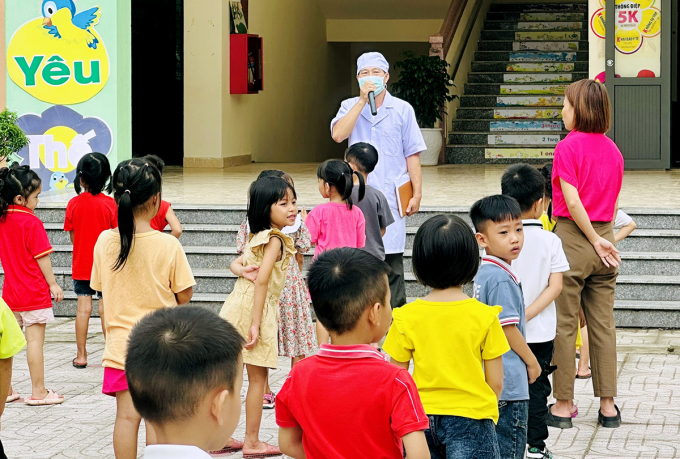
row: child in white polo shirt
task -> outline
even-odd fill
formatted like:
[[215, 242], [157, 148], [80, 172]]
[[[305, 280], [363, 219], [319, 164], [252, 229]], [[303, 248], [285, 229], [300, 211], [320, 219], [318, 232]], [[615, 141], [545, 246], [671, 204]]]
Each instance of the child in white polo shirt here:
[[553, 458], [545, 445], [548, 433], [545, 417], [548, 412], [547, 400], [551, 392], [551, 386], [548, 377], [549, 369], [553, 354], [557, 321], [554, 301], [562, 290], [562, 273], [569, 270], [569, 265], [563, 250], [561, 241], [555, 234], [544, 230], [540, 218], [543, 213], [543, 203], [545, 184], [545, 179], [537, 169], [527, 164], [515, 164], [506, 170], [501, 180], [502, 194], [515, 198], [519, 203], [521, 211], [524, 230], [524, 247], [513, 265], [522, 280], [523, 295], [526, 307], [526, 341], [544, 371], [536, 381], [529, 386], [530, 397], [527, 442], [527, 459]]

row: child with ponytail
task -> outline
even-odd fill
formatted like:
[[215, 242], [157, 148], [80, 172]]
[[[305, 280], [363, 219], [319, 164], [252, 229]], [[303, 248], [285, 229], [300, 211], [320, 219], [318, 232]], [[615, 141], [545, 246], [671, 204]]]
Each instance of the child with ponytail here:
[[[46, 324], [54, 321], [52, 296], [57, 303], [63, 300], [63, 291], [57, 283], [53, 272], [49, 254], [53, 251], [43, 224], [34, 212], [39, 202], [38, 197], [42, 191], [41, 178], [27, 166], [20, 166], [15, 162], [11, 167], [0, 168], [0, 258], [4, 271], [3, 298], [12, 311], [20, 327], [24, 329], [27, 345], [27, 358], [32, 386], [32, 395], [24, 399], [25, 404], [36, 406], [60, 404], [65, 399], [53, 390], [44, 388], [44, 358], [43, 351]], [[7, 401], [17, 400], [20, 395], [11, 389]]]
[[117, 226], [117, 210], [113, 198], [104, 194], [103, 191], [111, 192], [111, 170], [109, 161], [105, 155], [96, 152], [87, 154], [81, 158], [77, 165], [74, 186], [77, 196], [70, 200], [67, 206], [64, 228], [69, 233], [73, 248], [72, 275], [74, 290], [77, 296], [77, 310], [75, 323], [77, 354], [71, 363], [75, 368], [82, 369], [87, 367], [87, 354], [86, 345], [89, 322], [93, 306], [93, 297], [99, 297], [98, 311], [103, 325], [104, 301], [100, 294], [90, 287], [90, 279], [93, 262], [93, 250], [99, 236], [102, 232]]
[[[112, 184], [115, 200], [118, 206], [117, 228], [105, 231], [100, 235], [94, 248], [94, 257], [90, 285], [93, 290], [100, 291], [107, 300], [104, 321], [106, 340], [103, 358], [104, 376], [102, 393], [117, 397], [117, 410], [113, 438], [113, 444], [116, 459], [132, 459], [137, 457], [137, 438], [141, 418], [135, 409], [128, 388], [125, 371], [128, 338], [133, 327], [143, 316], [157, 309], [187, 304], [193, 295], [194, 278], [186, 256], [179, 241], [170, 235], [152, 229], [150, 222], [157, 213], [161, 199], [161, 174], [155, 166], [139, 158], [120, 163], [114, 172]], [[147, 424], [147, 444], [153, 444], [155, 440], [152, 429]], [[158, 403], [171, 403], [166, 400]]]
[[[365, 218], [362, 211], [354, 205], [352, 198], [354, 175], [358, 177], [359, 185], [358, 197], [360, 202], [364, 198], [365, 190], [365, 183], [363, 177], [360, 173], [353, 171], [349, 164], [342, 160], [333, 159], [326, 161], [319, 166], [317, 173], [320, 194], [330, 201], [313, 208], [305, 222], [311, 236], [312, 244], [316, 245], [314, 256], [315, 259], [325, 251], [341, 247], [364, 248], [366, 241]], [[319, 344], [328, 343], [330, 336], [321, 323], [317, 320], [316, 324], [317, 338]]]
[[232, 442], [232, 447], [224, 448], [234, 450], [242, 448], [243, 458], [262, 458], [282, 455], [280, 449], [259, 440], [259, 434], [268, 368], [276, 368], [278, 360], [278, 329], [279, 303], [286, 280], [289, 264], [295, 262], [293, 258], [296, 252], [292, 238], [282, 232], [283, 228], [294, 224], [297, 217], [296, 193], [293, 187], [285, 179], [269, 176], [257, 180], [250, 186], [247, 217], [250, 228], [249, 239], [243, 250], [243, 254], [232, 263], [231, 270], [239, 276], [231, 293], [223, 305], [220, 316], [232, 324], [240, 333], [246, 342], [243, 358], [247, 371], [249, 383], [245, 406], [246, 414], [246, 430], [244, 444]]

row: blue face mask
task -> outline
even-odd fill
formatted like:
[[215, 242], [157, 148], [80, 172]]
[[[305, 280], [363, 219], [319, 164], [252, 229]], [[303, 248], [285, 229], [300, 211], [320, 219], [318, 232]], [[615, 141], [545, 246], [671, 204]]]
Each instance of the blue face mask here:
[[374, 83], [377, 89], [373, 92], [375, 96], [379, 95], [384, 89], [384, 77], [376, 76], [365, 76], [367, 77], [362, 77], [358, 79], [360, 89], [366, 81], [370, 81]]

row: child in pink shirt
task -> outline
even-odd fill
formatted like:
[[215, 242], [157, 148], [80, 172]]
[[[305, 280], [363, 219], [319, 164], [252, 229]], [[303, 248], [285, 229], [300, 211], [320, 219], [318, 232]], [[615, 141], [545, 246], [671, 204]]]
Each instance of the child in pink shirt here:
[[[315, 260], [322, 252], [340, 247], [363, 248], [366, 242], [365, 220], [362, 210], [354, 206], [351, 198], [353, 186], [353, 174], [357, 175], [359, 179], [359, 202], [363, 199], [365, 192], [365, 184], [362, 176], [358, 173], [353, 171], [347, 162], [340, 160], [327, 160], [319, 166], [317, 173], [320, 194], [325, 198], [330, 199], [327, 203], [316, 206], [308, 215], [305, 222], [311, 236], [311, 242], [316, 245], [314, 256]], [[316, 325], [318, 344], [328, 343], [330, 336], [321, 323], [317, 320]]]
[[[309, 214], [305, 222], [311, 234], [311, 242], [316, 245], [314, 257], [316, 258], [324, 251], [340, 247], [363, 248], [366, 242], [365, 225], [365, 219], [362, 211], [353, 205], [351, 196], [353, 187], [353, 177], [355, 173], [346, 161], [338, 160], [328, 160], [320, 165], [317, 173], [320, 193], [324, 198], [328, 198], [329, 202], [315, 207]], [[358, 173], [359, 179], [359, 200], [363, 199], [365, 188], [363, 178]]]

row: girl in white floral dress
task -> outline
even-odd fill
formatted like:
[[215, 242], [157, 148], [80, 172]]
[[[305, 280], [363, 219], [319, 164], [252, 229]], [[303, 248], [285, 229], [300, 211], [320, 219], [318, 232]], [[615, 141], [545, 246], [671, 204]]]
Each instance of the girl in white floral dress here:
[[[292, 358], [291, 366], [308, 355], [316, 354], [317, 348], [317, 342], [314, 325], [312, 321], [311, 308], [306, 284], [302, 274], [303, 262], [303, 254], [311, 249], [311, 236], [303, 220], [306, 215], [304, 208], [302, 212], [297, 218], [294, 225], [283, 228], [282, 232], [293, 239], [297, 252], [295, 262], [291, 261], [289, 265], [286, 281], [279, 304], [279, 327], [278, 342], [279, 356]], [[247, 220], [243, 220], [239, 230], [236, 243], [237, 254], [242, 253], [248, 238], [249, 228]], [[283, 171], [273, 170], [264, 170], [257, 179], [267, 176], [275, 176], [280, 177], [294, 185], [291, 177]], [[267, 384], [263, 402], [263, 408], [272, 409], [275, 405], [275, 396]]]

